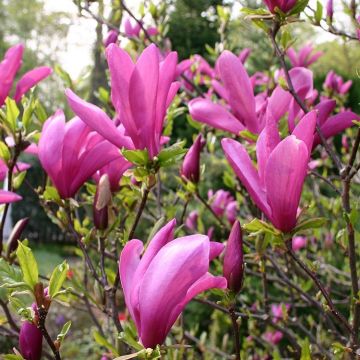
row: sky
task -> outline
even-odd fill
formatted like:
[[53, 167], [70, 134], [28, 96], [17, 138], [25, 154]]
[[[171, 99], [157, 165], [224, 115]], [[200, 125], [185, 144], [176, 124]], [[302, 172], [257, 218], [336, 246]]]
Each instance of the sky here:
[[[72, 0], [45, 0], [45, 11], [51, 12], [54, 11], [63, 11], [72, 14], [72, 23], [70, 26], [67, 38], [65, 41], [67, 45], [66, 49], [59, 54], [60, 65], [69, 73], [72, 78], [77, 78], [81, 72], [87, 66], [91, 64], [91, 51], [92, 45], [95, 39], [95, 32], [96, 20], [84, 18], [78, 18], [77, 9]], [[323, 31], [319, 30], [316, 41], [321, 42], [330, 40], [334, 38], [333, 36]], [[126, 4], [136, 12], [141, 1], [142, 0], [128, 0]], [[341, 10], [341, 0], [334, 0], [334, 4], [335, 10]], [[232, 11], [237, 14], [240, 10], [240, 6], [236, 6]], [[310, 4], [314, 7], [316, 7], [316, 0], [310, 0]], [[321, 0], [325, 10], [326, 4], [326, 0]]]

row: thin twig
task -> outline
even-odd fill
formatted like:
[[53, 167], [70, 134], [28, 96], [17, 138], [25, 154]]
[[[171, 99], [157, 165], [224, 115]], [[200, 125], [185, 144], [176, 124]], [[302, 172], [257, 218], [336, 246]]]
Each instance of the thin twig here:
[[337, 310], [330, 297], [330, 296], [320, 281], [315, 273], [306, 266], [306, 264], [299, 259], [292, 249], [290, 243], [287, 243], [287, 251], [290, 256], [295, 262], [313, 281], [317, 287], [324, 297], [329, 308], [331, 312], [337, 319], [347, 330], [352, 336], [354, 333], [351, 327], [348, 322], [341, 313]]

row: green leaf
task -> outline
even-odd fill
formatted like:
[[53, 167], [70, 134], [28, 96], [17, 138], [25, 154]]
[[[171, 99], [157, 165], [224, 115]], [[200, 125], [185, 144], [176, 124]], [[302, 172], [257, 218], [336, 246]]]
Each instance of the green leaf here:
[[51, 298], [57, 297], [56, 296], [59, 291], [60, 291], [63, 284], [66, 279], [66, 275], [68, 270], [69, 270], [69, 266], [67, 262], [65, 260], [64, 262], [56, 267], [52, 273], [49, 284], [49, 294]]
[[23, 281], [27, 284], [33, 289], [38, 282], [38, 266], [34, 256], [30, 248], [26, 246], [19, 242], [19, 244], [16, 253], [23, 275]]
[[23, 318], [28, 319], [26, 320], [32, 321], [32, 316], [30, 308], [24, 302], [18, 298], [13, 296], [10, 296], [9, 299], [10, 304], [13, 309]]
[[122, 155], [129, 161], [136, 165], [145, 166], [149, 163], [149, 158], [148, 151], [146, 150], [125, 150], [125, 149], [121, 151]]
[[241, 7], [241, 12], [242, 12], [248, 15], [269, 15], [269, 12], [266, 10], [262, 8], [258, 8], [256, 9], [244, 7], [242, 9]]
[[22, 118], [22, 123], [25, 129], [28, 130], [32, 116], [34, 112], [36, 105], [36, 103], [34, 99], [32, 97], [25, 106]]
[[63, 81], [66, 86], [67, 87], [73, 89], [73, 84], [72, 80], [70, 76], [60, 65], [56, 64], [54, 67], [55, 72]]
[[133, 359], [142, 354], [145, 354], [146, 349], [142, 349], [144, 350], [141, 350], [135, 353], [127, 355], [122, 355], [124, 356], [117, 357], [114, 359], [112, 360], [124, 360]]
[[284, 50], [286, 50], [291, 44], [293, 42], [291, 34], [288, 30], [284, 30], [282, 33], [281, 38], [281, 44]]
[[305, 11], [304, 10], [308, 4], [309, 0], [298, 0], [295, 6], [294, 6], [289, 14], [290, 15], [298, 14], [299, 13], [303, 11]]
[[291, 231], [291, 235], [293, 235], [299, 232], [301, 232], [305, 230], [319, 228], [324, 225], [327, 221], [327, 219], [325, 218], [312, 218], [314, 219], [310, 219], [303, 221], [299, 224]]
[[258, 137], [258, 135], [253, 133], [248, 130], [244, 130], [240, 132], [239, 135], [240, 136], [246, 139], [251, 139], [249, 140], [257, 141]]
[[72, 323], [73, 322], [69, 321], [65, 323], [62, 328], [61, 332], [58, 334], [57, 339], [58, 341], [62, 342], [65, 337], [70, 329]]
[[315, 20], [317, 24], [321, 24], [320, 23], [322, 19], [323, 11], [323, 6], [320, 1], [317, 1], [317, 5], [316, 10], [314, 16], [315, 16]]
[[44, 199], [48, 201], [52, 201], [57, 202], [61, 200], [60, 196], [56, 188], [51, 186], [46, 186], [46, 188], [43, 194]]
[[28, 171], [22, 171], [20, 172], [14, 176], [13, 183], [14, 190], [15, 190], [19, 189], [23, 182], [26, 176], [27, 172]]
[[300, 360], [309, 360], [313, 359], [311, 357], [310, 344], [308, 338], [305, 338], [301, 343], [301, 356]]
[[263, 233], [261, 232], [269, 233], [276, 236], [281, 236], [282, 233], [278, 230], [276, 229], [270, 224], [256, 218], [249, 223], [242, 226], [247, 232], [252, 233]]
[[180, 142], [176, 143], [171, 146], [164, 149], [159, 153], [157, 157], [159, 161], [161, 167], [164, 167], [169, 166], [173, 164], [182, 158], [187, 151], [187, 150], [183, 148], [185, 144], [185, 140]]
[[5, 354], [7, 355], [3, 355], [3, 359], [6, 360], [25, 360], [21, 355], [9, 354]]
[[48, 116], [45, 109], [39, 101], [37, 99], [36, 104], [34, 111], [36, 116], [41, 123], [44, 123], [48, 118]]
[[20, 269], [17, 268], [8, 264], [5, 260], [1, 258], [0, 261], [0, 281], [1, 287], [7, 287], [16, 284], [22, 283], [22, 275]]
[[360, 209], [356, 208], [353, 208], [349, 216], [349, 219], [355, 230], [359, 233], [360, 233]]
[[6, 107], [6, 122], [11, 131], [14, 133], [16, 132], [16, 122], [20, 112], [16, 104], [15, 100], [11, 99], [12, 98], [7, 97], [5, 101]]
[[0, 158], [7, 162], [10, 160], [11, 156], [8, 146], [2, 141], [0, 141]]
[[96, 330], [94, 330], [92, 334], [95, 341], [100, 345], [106, 348], [111, 351], [111, 352], [117, 356], [119, 355], [119, 354], [116, 348], [110, 343]]

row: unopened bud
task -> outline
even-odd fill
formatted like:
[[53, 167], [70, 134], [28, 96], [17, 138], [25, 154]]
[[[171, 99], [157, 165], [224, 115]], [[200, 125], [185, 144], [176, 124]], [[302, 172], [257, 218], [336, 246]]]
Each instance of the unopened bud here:
[[94, 200], [93, 209], [93, 216], [94, 224], [97, 229], [103, 230], [107, 228], [108, 224], [108, 206], [111, 201], [111, 191], [110, 182], [107, 174], [104, 174], [100, 179], [96, 192]]
[[7, 244], [7, 255], [6, 253], [7, 258], [9, 258], [11, 253], [15, 251], [16, 250], [18, 245], [18, 241], [20, 238], [24, 229], [29, 221], [29, 218], [23, 218], [16, 223], [9, 237]]

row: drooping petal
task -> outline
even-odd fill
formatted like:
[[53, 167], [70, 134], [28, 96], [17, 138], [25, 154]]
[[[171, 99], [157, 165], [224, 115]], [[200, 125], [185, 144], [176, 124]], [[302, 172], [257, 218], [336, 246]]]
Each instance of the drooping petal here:
[[121, 156], [117, 148], [112, 144], [106, 141], [101, 141], [83, 154], [79, 159], [78, 164], [78, 171], [75, 177], [71, 180], [70, 196], [74, 195], [87, 179], [88, 179], [98, 170], [110, 162], [116, 160]]
[[328, 118], [336, 106], [336, 101], [331, 99], [325, 99], [315, 106], [314, 109], [318, 110], [318, 122], [319, 126], [322, 126]]
[[168, 333], [176, 320], [181, 313], [189, 302], [198, 295], [203, 292], [207, 290], [216, 288], [219, 289], [225, 289], [227, 285], [227, 281], [224, 277], [216, 276], [211, 275], [210, 273], [206, 273], [191, 286], [187, 292], [184, 300], [173, 309], [169, 317], [168, 322], [166, 328], [166, 333]]
[[207, 236], [201, 235], [194, 235], [176, 239], [172, 241], [163, 247], [156, 255], [145, 273], [140, 289], [139, 297], [140, 303], [141, 325], [140, 335], [142, 343], [146, 347], [153, 347], [163, 342], [171, 325], [169, 320], [175, 316], [172, 314], [174, 309], [183, 302], [191, 286], [207, 272], [209, 264], [209, 240]]
[[[360, 116], [350, 111], [345, 111], [328, 118], [324, 124], [320, 127], [321, 131], [326, 139], [331, 137], [354, 125], [353, 121], [355, 120], [360, 121]], [[321, 143], [320, 137], [316, 133], [313, 146], [314, 147]]]
[[4, 190], [0, 190], [0, 204], [10, 203], [18, 201], [22, 199], [23, 198], [19, 195], [15, 193], [8, 191]]
[[255, 109], [255, 101], [252, 86], [248, 75], [242, 63], [235, 55], [228, 51], [224, 51], [219, 58], [219, 69], [221, 78], [227, 91], [230, 105], [234, 112], [235, 116], [239, 118], [244, 125], [251, 131], [258, 134], [259, 129]]
[[119, 133], [113, 121], [108, 117], [106, 113], [96, 106], [92, 104], [88, 103], [80, 98], [74, 93], [69, 89], [65, 92], [70, 106], [76, 115], [90, 127], [119, 148], [124, 147], [128, 149], [132, 149], [133, 147], [132, 141], [128, 138]]
[[190, 101], [188, 105], [190, 114], [194, 119], [198, 121], [209, 125], [218, 129], [230, 132], [237, 135], [245, 129], [244, 125], [236, 118], [222, 106], [214, 103], [208, 99], [197, 98]]
[[221, 141], [222, 147], [228, 161], [232, 167], [234, 171], [241, 181], [246, 188], [255, 203], [259, 208], [259, 209], [265, 213], [267, 217], [271, 217], [271, 212], [270, 208], [267, 203], [266, 196], [265, 192], [261, 186], [259, 176], [245, 148], [241, 144], [236, 141], [232, 139], [226, 138]]
[[52, 73], [52, 69], [49, 67], [44, 67], [39, 67], [31, 70], [24, 74], [21, 78], [17, 84], [14, 99], [16, 102], [20, 101], [21, 97], [29, 90], [38, 83], [42, 80], [47, 77]]
[[271, 220], [277, 228], [285, 232], [290, 231], [296, 224], [297, 210], [299, 203], [303, 185], [307, 172], [307, 166], [309, 157], [309, 153], [306, 144], [302, 141], [298, 139], [293, 134], [282, 140], [279, 144], [272, 152], [268, 160], [265, 176], [265, 182], [268, 202], [271, 208]]

